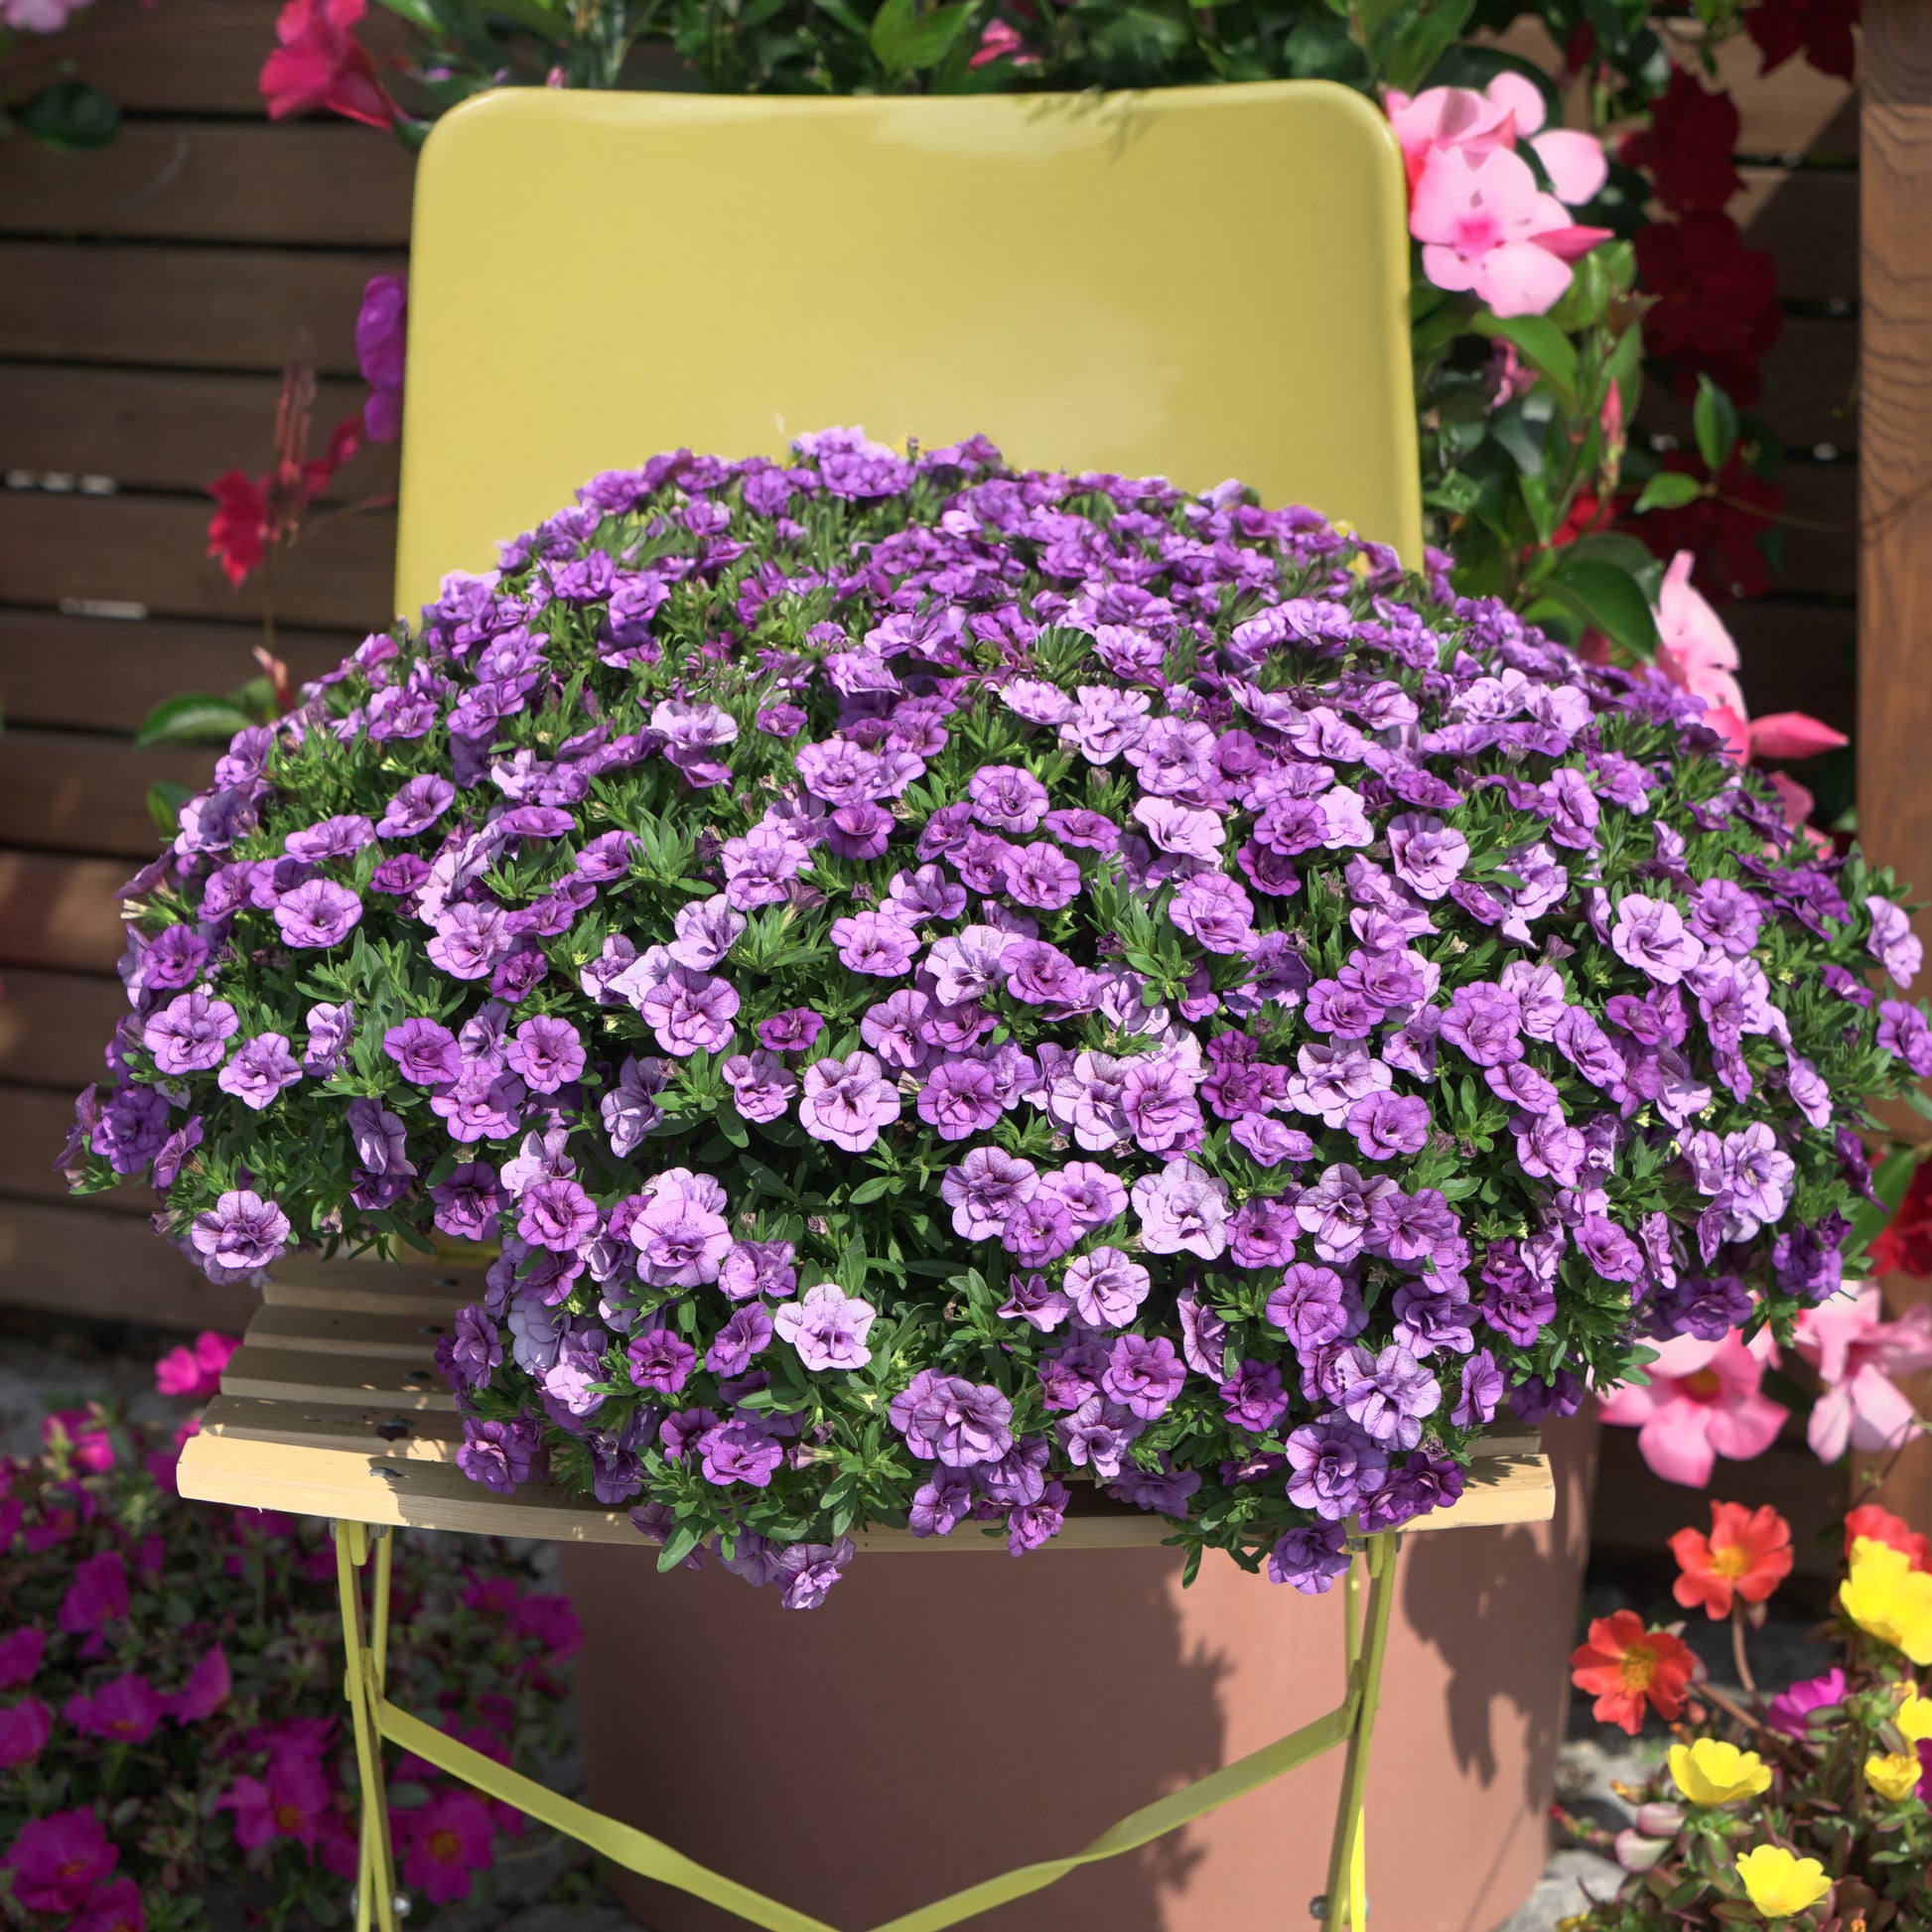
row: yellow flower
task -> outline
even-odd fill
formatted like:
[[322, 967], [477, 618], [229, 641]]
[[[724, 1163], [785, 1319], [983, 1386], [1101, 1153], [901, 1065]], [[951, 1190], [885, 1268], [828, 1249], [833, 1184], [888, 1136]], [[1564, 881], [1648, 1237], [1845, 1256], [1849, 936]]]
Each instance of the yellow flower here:
[[1771, 1783], [1771, 1770], [1755, 1752], [1743, 1751], [1725, 1741], [1702, 1737], [1690, 1745], [1674, 1744], [1669, 1751], [1669, 1770], [1679, 1789], [1696, 1805], [1708, 1807], [1724, 1805], [1764, 1792]]
[[1766, 1919], [1786, 1918], [1810, 1908], [1826, 1896], [1832, 1886], [1819, 1860], [1798, 1857], [1782, 1848], [1761, 1845], [1736, 1861], [1736, 1867], [1752, 1905]]
[[1914, 1744], [1932, 1738], [1932, 1699], [1920, 1695], [1915, 1691], [1910, 1690], [1895, 1714], [1894, 1722], [1905, 1738]]
[[1916, 1755], [1891, 1753], [1870, 1755], [1865, 1762], [1864, 1773], [1868, 1785], [1888, 1802], [1897, 1803], [1909, 1797], [1916, 1788], [1921, 1768]]
[[1840, 1590], [1841, 1605], [1862, 1629], [1903, 1653], [1917, 1665], [1932, 1664], [1932, 1573], [1915, 1571], [1907, 1554], [1861, 1536], [1855, 1543], [1848, 1577]]

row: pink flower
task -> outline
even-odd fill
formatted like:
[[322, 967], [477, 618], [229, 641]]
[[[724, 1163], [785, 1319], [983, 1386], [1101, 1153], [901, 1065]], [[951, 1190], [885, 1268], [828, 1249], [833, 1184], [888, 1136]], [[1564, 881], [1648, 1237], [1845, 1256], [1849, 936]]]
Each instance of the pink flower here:
[[111, 1681], [91, 1695], [74, 1694], [64, 1706], [63, 1716], [76, 1730], [114, 1742], [141, 1744], [153, 1733], [164, 1714], [164, 1702], [140, 1673], [127, 1673]]
[[35, 1759], [47, 1743], [51, 1731], [52, 1716], [48, 1706], [36, 1699], [27, 1698], [0, 1709], [0, 1770], [7, 1770]]
[[219, 1377], [239, 1345], [239, 1338], [204, 1330], [191, 1345], [177, 1345], [155, 1363], [156, 1391], [162, 1395], [194, 1401], [207, 1401], [219, 1391]]
[[129, 1604], [127, 1575], [121, 1556], [109, 1550], [77, 1564], [57, 1615], [60, 1628], [74, 1635], [94, 1630], [103, 1623], [126, 1615]]
[[13, 1872], [15, 1899], [32, 1911], [64, 1913], [77, 1911], [93, 1886], [106, 1878], [118, 1863], [118, 1850], [108, 1841], [98, 1818], [91, 1809], [76, 1808], [25, 1823], [2, 1863]]
[[38, 1673], [46, 1648], [46, 1634], [39, 1627], [29, 1625], [17, 1628], [0, 1639], [0, 1690], [15, 1688], [31, 1681]]
[[1526, 76], [1506, 71], [1495, 76], [1483, 92], [1451, 87], [1431, 88], [1414, 97], [1392, 90], [1386, 96], [1385, 107], [1401, 148], [1412, 193], [1435, 154], [1455, 147], [1474, 149], [1511, 148], [1521, 136], [1537, 155], [1559, 201], [1577, 207], [1593, 199], [1607, 180], [1607, 161], [1600, 144], [1590, 134], [1562, 129], [1543, 132], [1546, 110], [1542, 93]]
[[89, 1473], [100, 1473], [115, 1467], [115, 1455], [107, 1426], [88, 1410], [61, 1410], [50, 1413], [42, 1422], [42, 1442], [48, 1449], [67, 1449], [73, 1470]]
[[91, 1891], [83, 1901], [80, 1911], [69, 1923], [67, 1932], [144, 1932], [145, 1918], [139, 1886], [132, 1877], [124, 1876]]
[[330, 1806], [330, 1787], [315, 1761], [308, 1756], [284, 1753], [271, 1760], [263, 1780], [243, 1775], [215, 1803], [214, 1809], [234, 1812], [235, 1844], [244, 1851], [256, 1849], [278, 1835], [291, 1836], [306, 1845], [314, 1845]]
[[264, 62], [259, 84], [271, 119], [323, 108], [385, 130], [395, 121], [395, 110], [377, 78], [372, 58], [352, 32], [365, 12], [366, 0], [288, 0], [277, 20], [278, 46]]
[[472, 1872], [489, 1864], [493, 1829], [487, 1803], [472, 1790], [448, 1789], [438, 1792], [418, 1809], [393, 1814], [402, 1843], [402, 1876], [405, 1884], [422, 1890], [433, 1904], [469, 1896]]
[[1913, 1405], [1890, 1378], [1932, 1367], [1932, 1310], [1916, 1306], [1897, 1321], [1885, 1320], [1879, 1288], [1868, 1284], [1854, 1293], [1843, 1292], [1798, 1315], [1795, 1326], [1796, 1352], [1813, 1367], [1824, 1387], [1808, 1422], [1807, 1439], [1820, 1459], [1833, 1462], [1851, 1447], [1867, 1451], [1894, 1449], [1923, 1433]]
[[1650, 1469], [1667, 1480], [1701, 1488], [1710, 1482], [1716, 1455], [1741, 1460], [1761, 1455], [1776, 1438], [1790, 1412], [1761, 1393], [1762, 1370], [1775, 1349], [1767, 1333], [1746, 1344], [1734, 1330], [1715, 1343], [1684, 1334], [1661, 1343], [1648, 1386], [1626, 1385], [1606, 1394], [1600, 1408], [1605, 1422], [1639, 1428], [1639, 1449]]
[[231, 1678], [224, 1651], [218, 1644], [204, 1654], [192, 1670], [181, 1691], [163, 1700], [168, 1713], [178, 1725], [204, 1721], [226, 1703], [231, 1689]]
[[1750, 749], [1753, 757], [1775, 759], [1805, 759], [1849, 744], [1846, 736], [1807, 714], [1786, 712], [1767, 715], [1752, 721], [1749, 728]]

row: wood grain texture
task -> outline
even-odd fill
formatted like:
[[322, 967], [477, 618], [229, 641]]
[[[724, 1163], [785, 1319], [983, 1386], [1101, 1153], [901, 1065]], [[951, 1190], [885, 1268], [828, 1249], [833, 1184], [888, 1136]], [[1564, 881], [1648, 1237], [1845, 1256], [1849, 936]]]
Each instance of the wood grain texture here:
[[84, 154], [64, 154], [33, 141], [10, 141], [0, 148], [0, 233], [33, 236], [77, 235], [301, 245], [397, 246], [407, 241], [414, 160], [401, 143], [355, 124], [331, 119], [278, 125], [159, 120], [128, 122], [109, 146]]
[[117, 894], [133, 869], [125, 860], [64, 859], [41, 854], [0, 851], [0, 963], [110, 974], [125, 947]]
[[215, 747], [136, 747], [125, 739], [85, 733], [9, 727], [0, 765], [0, 846], [120, 857], [130, 861], [130, 870], [155, 856], [160, 843], [145, 802], [149, 785], [174, 781], [197, 791], [207, 784], [217, 753]]
[[69, 362], [112, 362], [211, 369], [279, 371], [305, 330], [317, 367], [326, 374], [354, 376], [353, 327], [363, 288], [370, 276], [406, 265], [400, 251], [306, 253], [291, 249], [227, 249], [129, 243], [0, 241], [0, 356]]
[[[0, 582], [16, 605], [58, 607], [66, 599], [137, 603], [155, 616], [259, 621], [263, 608], [260, 573], [236, 590], [206, 552], [210, 505], [203, 498], [127, 494], [99, 498], [39, 492], [0, 492]], [[311, 627], [377, 628], [390, 622], [395, 517], [387, 510], [331, 516], [325, 509], [314, 516], [294, 549], [277, 552], [272, 600], [278, 621]]]
[[1785, 298], [1807, 301], [1843, 300], [1851, 303], [1859, 298], [1859, 175], [1850, 171], [1789, 171], [1777, 168], [1743, 167], [1745, 190], [1726, 210], [1739, 223], [1750, 246], [1771, 251], [1777, 257], [1779, 294]]
[[[257, 674], [251, 651], [263, 635], [255, 622], [133, 621], [72, 616], [51, 611], [0, 610], [0, 711], [9, 726], [56, 726], [132, 733], [162, 699], [185, 692], [227, 692]], [[361, 630], [308, 631], [278, 625], [277, 648], [298, 684], [333, 669], [361, 640]]]
[[0, 1201], [0, 1304], [59, 1310], [65, 1313], [190, 1329], [210, 1328], [239, 1333], [258, 1298], [247, 1288], [216, 1288], [153, 1232], [143, 1218], [73, 1206]]
[[1849, 735], [1855, 731], [1857, 617], [1854, 607], [1804, 603], [1774, 596], [1729, 606], [1723, 615], [1743, 659], [1740, 680], [1753, 716], [1791, 710], [1806, 711]]
[[[1924, 891], [1932, 885], [1932, 763], [1924, 757], [1932, 729], [1932, 12], [1918, 0], [1868, 0], [1863, 15], [1863, 241], [1862, 475], [1860, 779], [1862, 836], [1869, 853]], [[1932, 1531], [1932, 1440], [1920, 1440], [1902, 1453], [1879, 1498], [1923, 1531]], [[1932, 1284], [1893, 1277], [1884, 1287], [1893, 1310], [1932, 1301]], [[1922, 1409], [1930, 1394], [1923, 1378], [1910, 1390]], [[1932, 920], [1919, 915], [1920, 935], [1932, 938]]]
[[63, 1099], [103, 1074], [102, 1051], [117, 1023], [130, 1009], [118, 979], [9, 967], [0, 990], [0, 1078], [16, 1085], [51, 1088]]
[[[218, 475], [233, 468], [259, 475], [272, 460], [280, 381], [276, 376], [216, 375], [180, 371], [54, 367], [0, 363], [0, 470], [107, 477], [125, 488], [202, 490]], [[396, 446], [368, 444], [329, 482], [325, 500], [355, 500], [396, 490]], [[320, 384], [311, 443], [320, 450], [336, 423], [361, 414], [365, 385], [339, 379]]]

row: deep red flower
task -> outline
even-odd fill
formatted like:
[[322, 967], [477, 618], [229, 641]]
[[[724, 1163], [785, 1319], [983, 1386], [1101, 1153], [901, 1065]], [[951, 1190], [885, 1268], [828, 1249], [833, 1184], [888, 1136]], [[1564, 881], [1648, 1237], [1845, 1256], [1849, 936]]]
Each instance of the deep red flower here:
[[1731, 161], [1740, 128], [1739, 112], [1726, 91], [1709, 92], [1685, 69], [1674, 67], [1667, 90], [1650, 104], [1651, 126], [1627, 135], [1619, 147], [1622, 161], [1649, 172], [1664, 207], [1679, 213], [1694, 209], [1721, 210], [1744, 186]]
[[288, 0], [277, 20], [278, 47], [267, 57], [258, 81], [271, 119], [323, 108], [385, 130], [393, 124], [398, 113], [379, 82], [372, 58], [352, 32], [365, 12], [366, 0]]
[[1743, 13], [1744, 26], [1763, 55], [1763, 71], [1771, 70], [1801, 51], [1817, 70], [1851, 80], [1856, 74], [1856, 49], [1851, 29], [1861, 18], [1861, 0], [1758, 0]]
[[266, 478], [254, 479], [237, 469], [219, 476], [207, 488], [218, 508], [208, 524], [207, 554], [219, 562], [231, 585], [237, 587], [261, 565], [272, 526], [269, 515]]
[[1707, 371], [1739, 405], [1754, 402], [1762, 391], [1758, 364], [1776, 341], [1783, 320], [1777, 302], [1775, 262], [1769, 252], [1746, 248], [1736, 224], [1723, 213], [1699, 209], [1676, 221], [1654, 222], [1638, 231], [1635, 241], [1641, 291], [1656, 298], [1643, 323], [1646, 351], [1673, 362], [1676, 389], [1686, 401], [1696, 395], [1698, 373]]
[[1872, 1242], [1870, 1250], [1874, 1275], [1901, 1273], [1921, 1280], [1932, 1276], [1932, 1162], [1916, 1165], [1906, 1190], [1888, 1224]]
[[[1714, 603], [1762, 595], [1771, 587], [1770, 566], [1758, 539], [1783, 501], [1783, 492], [1750, 470], [1735, 453], [1717, 479], [1717, 491], [1678, 508], [1655, 509], [1631, 520], [1627, 527], [1666, 563], [1680, 550], [1689, 550], [1695, 558], [1694, 583]], [[1662, 458], [1662, 468], [1707, 479], [1710, 474], [1696, 454], [1677, 450]]]
[[1765, 1601], [1793, 1568], [1790, 1524], [1768, 1504], [1753, 1511], [1738, 1504], [1713, 1500], [1711, 1504], [1712, 1525], [1709, 1535], [1690, 1526], [1674, 1534], [1668, 1542], [1682, 1573], [1674, 1584], [1675, 1600], [1688, 1609], [1702, 1605], [1713, 1619], [1729, 1615], [1735, 1598], [1751, 1604]]
[[1666, 1630], [1649, 1630], [1635, 1611], [1624, 1609], [1591, 1621], [1586, 1642], [1572, 1654], [1573, 1684], [1595, 1697], [1593, 1713], [1598, 1722], [1615, 1723], [1633, 1736], [1640, 1729], [1647, 1704], [1669, 1723], [1681, 1716], [1696, 1664], [1688, 1645]]

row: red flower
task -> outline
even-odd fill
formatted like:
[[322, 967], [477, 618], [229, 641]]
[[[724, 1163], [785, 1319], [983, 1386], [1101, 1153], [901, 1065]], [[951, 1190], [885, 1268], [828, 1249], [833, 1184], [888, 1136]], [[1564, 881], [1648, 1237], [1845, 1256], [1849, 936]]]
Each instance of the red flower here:
[[1861, 0], [1759, 0], [1744, 11], [1744, 25], [1763, 56], [1763, 71], [1771, 70], [1802, 51], [1809, 63], [1822, 72], [1849, 79], [1855, 76], [1856, 51], [1851, 29], [1861, 18]]
[[279, 45], [264, 62], [259, 83], [271, 119], [323, 108], [378, 128], [389, 129], [398, 113], [377, 79], [373, 59], [352, 33], [364, 13], [366, 0], [288, 0], [276, 22]]
[[1902, 1273], [1921, 1280], [1932, 1276], [1932, 1163], [1920, 1163], [1914, 1170], [1907, 1188], [1889, 1223], [1871, 1243], [1870, 1251], [1875, 1275]]
[[[1695, 556], [1694, 581], [1708, 597], [1720, 602], [1762, 595], [1772, 583], [1768, 561], [1757, 539], [1783, 501], [1782, 491], [1749, 470], [1735, 453], [1716, 480], [1717, 491], [1678, 508], [1650, 510], [1627, 525], [1660, 558], [1667, 561], [1682, 549]], [[1709, 474], [1696, 454], [1679, 451], [1665, 456], [1662, 468], [1707, 479]]]
[[1714, 1620], [1730, 1614], [1734, 1597], [1751, 1604], [1765, 1601], [1792, 1569], [1791, 1531], [1787, 1522], [1768, 1504], [1752, 1512], [1739, 1504], [1712, 1501], [1712, 1528], [1709, 1536], [1690, 1526], [1668, 1539], [1682, 1573], [1673, 1586], [1676, 1600], [1687, 1609], [1702, 1605]]
[[208, 526], [207, 555], [219, 562], [231, 585], [237, 587], [262, 563], [272, 527], [267, 496], [268, 478], [252, 479], [238, 469], [218, 477], [207, 488], [218, 507]]
[[1664, 1630], [1648, 1630], [1636, 1612], [1625, 1609], [1590, 1622], [1587, 1641], [1572, 1654], [1573, 1684], [1596, 1697], [1592, 1715], [1600, 1722], [1616, 1724], [1633, 1736], [1640, 1729], [1647, 1704], [1669, 1723], [1682, 1714], [1696, 1659], [1682, 1640]]
[[1731, 161], [1740, 128], [1739, 112], [1726, 92], [1707, 92], [1685, 69], [1673, 68], [1667, 91], [1651, 103], [1651, 126], [1624, 137], [1619, 155], [1626, 164], [1649, 171], [1663, 205], [1678, 214], [1693, 209], [1721, 210], [1744, 186]]
[[1635, 242], [1641, 289], [1656, 299], [1643, 320], [1646, 351], [1673, 361], [1677, 391], [1688, 401], [1696, 393], [1698, 373], [1707, 371], [1740, 405], [1755, 401], [1762, 390], [1758, 364], [1776, 341], [1783, 319], [1777, 303], [1775, 262], [1768, 252], [1746, 248], [1736, 224], [1724, 214], [1700, 208], [1673, 222], [1654, 222], [1638, 231]]
[[1849, 1559], [1856, 1541], [1861, 1537], [1884, 1544], [1907, 1555], [1915, 1571], [1932, 1571], [1932, 1545], [1925, 1536], [1915, 1533], [1899, 1518], [1875, 1504], [1864, 1504], [1850, 1511], [1845, 1520], [1845, 1550]]

